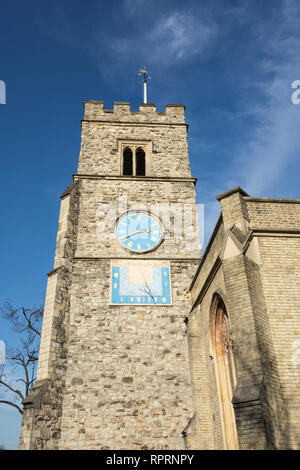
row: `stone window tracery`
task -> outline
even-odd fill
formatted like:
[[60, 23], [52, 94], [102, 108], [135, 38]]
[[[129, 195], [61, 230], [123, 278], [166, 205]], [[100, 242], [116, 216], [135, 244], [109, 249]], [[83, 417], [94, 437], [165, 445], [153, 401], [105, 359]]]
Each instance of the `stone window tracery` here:
[[121, 155], [121, 174], [124, 176], [145, 176], [149, 175], [149, 149], [147, 144], [143, 145], [132, 143], [122, 144]]

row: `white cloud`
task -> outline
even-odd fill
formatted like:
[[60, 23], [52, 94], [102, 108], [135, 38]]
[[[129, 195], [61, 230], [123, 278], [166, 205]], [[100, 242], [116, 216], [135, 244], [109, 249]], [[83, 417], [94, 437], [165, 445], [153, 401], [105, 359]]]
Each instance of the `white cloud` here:
[[[277, 20], [262, 21], [255, 25], [258, 34], [257, 45], [259, 52], [266, 59], [258, 60], [257, 65], [260, 75], [265, 77], [254, 84], [262, 94], [261, 102], [245, 103], [244, 111], [256, 119], [257, 125], [250, 139], [246, 142], [241, 142], [236, 156], [229, 165], [225, 180], [226, 189], [239, 184], [251, 195], [267, 195], [271, 192], [275, 194], [274, 188], [288, 165], [300, 159], [300, 106], [291, 104], [291, 85], [294, 79], [300, 79], [300, 57], [299, 42], [300, 38], [299, 29], [300, 11], [299, 4], [292, 0], [287, 0], [282, 3], [282, 9], [278, 13]], [[236, 115], [236, 119], [240, 117], [241, 112]]]
[[175, 11], [159, 19], [148, 36], [148, 45], [150, 50], [151, 44], [155, 43], [154, 53], [157, 61], [164, 57], [164, 63], [174, 60], [179, 61], [195, 56], [205, 56], [208, 52], [211, 46], [215, 41], [218, 35], [218, 27], [216, 23], [207, 16], [203, 16], [201, 19], [196, 17], [193, 11], [182, 13]]
[[[289, 181], [300, 168], [300, 106], [291, 103], [292, 82], [300, 78], [300, 5], [294, 0], [283, 0], [276, 16], [252, 20], [256, 35], [254, 42], [248, 46], [257, 50], [256, 63], [257, 69], [249, 71], [248, 78], [243, 78], [243, 83], [239, 83], [239, 96], [244, 97], [244, 102], [236, 102], [237, 110], [233, 112], [222, 109], [212, 111], [220, 116], [220, 112], [230, 128], [235, 128], [235, 143], [237, 150], [232, 156], [228, 155], [221, 172], [216, 167], [213, 175], [209, 178], [210, 186], [206, 182], [203, 188], [198, 188], [200, 203], [205, 197], [205, 246], [208, 241], [220, 212], [220, 204], [214, 199], [217, 195], [238, 185], [242, 186], [251, 196], [284, 197], [283, 189], [289, 191]], [[256, 90], [256, 101], [252, 94], [248, 100], [243, 92], [250, 88]], [[252, 117], [252, 126], [245, 125], [243, 129], [241, 122], [247, 122]], [[238, 136], [240, 128], [244, 131]]]
[[[283, 180], [282, 174], [290, 164], [294, 164], [300, 153], [300, 105], [291, 104], [291, 83], [300, 78], [300, 6], [297, 0], [278, 0], [276, 8], [255, 8], [255, 2], [245, 1], [236, 2], [234, 7], [217, 8], [218, 2], [194, 2], [192, 7], [167, 9], [158, 3], [144, 0], [124, 0], [122, 10], [112, 12], [110, 27], [106, 28], [105, 19], [99, 14], [82, 42], [99, 66], [103, 77], [110, 80], [126, 81], [127, 90], [131, 86], [129, 78], [132, 71], [145, 64], [158, 76], [158, 70], [162, 70], [161, 76], [173, 65], [182, 66], [181, 71], [191, 72], [186, 66], [191, 62], [198, 73], [206, 59], [216, 54], [226, 60], [232, 56], [233, 72], [239, 57], [243, 60], [243, 54], [256, 57], [254, 63], [243, 61], [240, 68], [255, 65], [257, 69], [244, 70], [240, 75], [242, 83], [236, 83], [238, 90], [232, 111], [222, 104], [222, 108], [213, 110], [219, 121], [221, 116], [235, 140], [231, 147], [238, 150], [231, 155], [224, 154], [226, 160], [221, 172], [209, 163], [214, 175], [205, 196], [205, 201], [214, 201], [215, 195], [239, 184], [252, 195], [272, 195], [277, 183]], [[56, 29], [66, 31], [63, 36], [74, 37], [72, 20], [67, 15], [66, 27], [61, 27], [64, 22], [58, 20]], [[189, 82], [188, 76], [186, 82], [168, 74], [168, 92], [173, 85], [183, 90]], [[207, 141], [197, 144], [204, 153], [206, 145], [208, 152], [213, 140], [217, 153], [221, 146], [220, 139], [208, 136]], [[251, 33], [248, 40], [241, 34], [249, 29]], [[220, 86], [221, 77], [215, 77], [216, 86]], [[229, 69], [230, 83], [236, 80]], [[257, 90], [256, 101], [253, 100], [253, 89]], [[237, 102], [243, 95], [244, 103]], [[212, 112], [205, 103], [206, 112]], [[212, 95], [211, 101], [216, 105]]]
[[[204, 14], [200, 17], [199, 13], [192, 10], [185, 12], [180, 12], [176, 10], [172, 11], [158, 18], [150, 28], [147, 28], [147, 23], [145, 20], [145, 28], [140, 30], [136, 29], [132, 35], [128, 34], [128, 29], [123, 35], [111, 36], [102, 35], [96, 39], [98, 47], [104, 45], [110, 62], [115, 62], [117, 68], [123, 67], [125, 62], [128, 64], [128, 60], [138, 63], [150, 63], [158, 66], [161, 68], [171, 65], [180, 64], [194, 57], [203, 58], [207, 56], [214, 45], [219, 33], [219, 29], [217, 25], [208, 15]], [[126, 7], [127, 15], [130, 17], [137, 13], [137, 3], [130, 0], [126, 2]], [[139, 17], [141, 20], [142, 12]], [[134, 8], [130, 7], [134, 4]], [[103, 54], [101, 59], [103, 62]]]

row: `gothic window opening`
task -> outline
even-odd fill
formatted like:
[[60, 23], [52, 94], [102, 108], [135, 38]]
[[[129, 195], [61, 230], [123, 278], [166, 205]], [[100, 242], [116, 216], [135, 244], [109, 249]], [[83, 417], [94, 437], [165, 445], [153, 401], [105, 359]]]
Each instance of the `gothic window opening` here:
[[222, 416], [223, 425], [224, 443], [226, 448], [231, 450], [238, 449], [238, 442], [235, 417], [232, 401], [233, 394], [236, 387], [237, 379], [233, 348], [233, 344], [229, 320], [225, 306], [222, 300], [219, 296], [215, 296], [212, 305], [211, 318], [212, 342], [214, 353], [219, 394], [220, 407]]
[[136, 151], [136, 176], [145, 176], [145, 169], [146, 171], [145, 164], [145, 153], [143, 149], [142, 148], [138, 148]]
[[[146, 176], [146, 174], [149, 174], [149, 162], [147, 161], [149, 149], [149, 143], [145, 146], [138, 143], [133, 143], [127, 142], [122, 149], [121, 158], [121, 174], [124, 176]], [[147, 152], [147, 157], [145, 156]]]
[[133, 174], [133, 154], [132, 150], [128, 147], [126, 147], [123, 152], [123, 175], [130, 176], [134, 175]]

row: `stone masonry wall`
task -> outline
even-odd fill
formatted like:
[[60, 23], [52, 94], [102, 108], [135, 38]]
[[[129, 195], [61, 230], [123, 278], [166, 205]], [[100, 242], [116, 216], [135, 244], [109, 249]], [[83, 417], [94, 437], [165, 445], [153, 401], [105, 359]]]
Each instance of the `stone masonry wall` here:
[[189, 316], [188, 328], [188, 332], [191, 354], [191, 366], [194, 400], [194, 411], [196, 415], [194, 428], [195, 432], [194, 442], [195, 441], [194, 449], [215, 450], [224, 448], [221, 412], [219, 402], [219, 396], [216, 378], [215, 359], [213, 356], [211, 344], [210, 319], [210, 309], [213, 296], [216, 291], [224, 291], [224, 280], [222, 270], [219, 269], [200, 303]]
[[31, 449], [57, 449], [61, 434], [62, 397], [65, 384], [65, 377], [66, 355], [68, 343], [69, 301], [72, 266], [70, 262], [74, 255], [78, 211], [79, 185], [75, 184], [67, 192], [66, 197], [62, 200], [57, 241], [56, 262], [60, 256], [61, 263], [49, 275], [45, 305], [37, 378], [35, 384], [24, 402], [24, 410], [19, 447], [20, 450]]
[[[172, 215], [170, 221], [164, 219], [165, 239], [158, 249], [146, 255], [138, 255], [121, 248], [115, 239], [114, 229], [118, 216], [138, 203], [148, 210], [155, 204], [190, 205], [195, 216], [195, 181], [190, 176], [183, 105], [167, 106], [165, 113], [157, 113], [153, 105], [140, 105], [140, 113], [132, 113], [127, 103], [116, 103], [113, 111], [104, 110], [102, 102], [85, 102], [85, 119], [82, 123], [82, 144], [78, 173], [74, 178], [74, 183], [63, 193], [55, 259], [55, 268], [49, 275], [49, 293], [42, 336], [38, 380], [27, 401], [20, 448], [69, 449], [184, 449], [182, 432], [192, 416], [192, 406], [185, 319], [189, 310], [188, 289], [200, 257], [200, 247], [181, 240], [182, 234], [174, 241], [174, 226], [178, 220], [178, 214]], [[170, 263], [171, 284], [173, 304], [168, 306], [150, 306], [110, 305], [110, 262], [118, 258], [137, 259], [164, 259]], [[150, 175], [140, 178], [120, 177], [120, 142], [131, 141], [148, 143]], [[125, 208], [119, 199], [126, 196], [128, 204]], [[196, 228], [196, 217], [191, 230]]]
[[245, 197], [245, 200], [249, 217], [251, 221], [251, 228], [260, 229], [264, 229], [266, 228], [274, 230], [276, 229], [285, 231], [292, 230], [299, 230], [300, 224], [300, 200], [256, 198]]
[[264, 368], [264, 388], [266, 420], [268, 431], [270, 446], [279, 449], [299, 449], [300, 435], [300, 375], [299, 371], [300, 331], [300, 299], [299, 294], [300, 272], [300, 200], [257, 198], [246, 198], [245, 198], [251, 222], [251, 226], [257, 239], [262, 263], [260, 270], [261, 280], [266, 309], [262, 317], [258, 334], [260, 338], [262, 363]]
[[[299, 294], [300, 276], [300, 237], [259, 237], [259, 247], [263, 262], [261, 272], [263, 287], [267, 308], [265, 324], [269, 324], [270, 336], [264, 335], [264, 347], [262, 351], [262, 359], [265, 364], [265, 370], [264, 379], [266, 388], [271, 391], [268, 401], [270, 420], [269, 424], [271, 444], [276, 448], [283, 449], [299, 449], [300, 437], [300, 353], [300, 298]], [[272, 356], [265, 354], [266, 350], [272, 351]], [[268, 358], [272, 358], [272, 362], [267, 362]]]
[[[199, 240], [196, 230], [197, 221], [195, 203], [195, 191], [193, 182], [150, 181], [124, 181], [120, 179], [114, 182], [103, 179], [93, 179], [83, 178], [81, 182], [80, 214], [78, 224], [78, 236], [75, 257], [105, 257], [114, 258], [133, 256], [121, 247], [115, 236], [115, 229], [116, 219], [128, 210], [134, 209], [142, 209], [153, 212], [161, 218], [166, 231], [163, 243], [154, 252], [138, 255], [139, 258], [183, 258], [187, 256], [200, 259], [200, 248], [193, 243]], [[183, 227], [189, 210], [191, 210], [192, 218], [189, 233], [183, 233]], [[176, 239], [174, 235], [174, 223], [178, 228], [181, 219], [182, 225], [182, 231], [176, 232]], [[167, 204], [169, 211], [162, 210]], [[194, 239], [188, 237], [194, 234]]]
[[[151, 106], [141, 107], [140, 113], [131, 113], [126, 106], [117, 105], [114, 112], [103, 111], [103, 102], [86, 103], [85, 119], [82, 123], [82, 139], [78, 170], [80, 174], [121, 175], [121, 154], [120, 145], [121, 141], [144, 142], [150, 142], [151, 152], [145, 157], [149, 160], [150, 174], [146, 176], [156, 177], [160, 176], [169, 177], [191, 177], [188, 154], [187, 135], [187, 126], [184, 119], [183, 107], [168, 107], [166, 113], [157, 113]], [[91, 114], [90, 106], [95, 113]]]
[[110, 266], [109, 260], [78, 261], [74, 264], [71, 293], [69, 336], [62, 419], [62, 433], [59, 446], [63, 449], [81, 448], [90, 449], [183, 449], [184, 445], [181, 433], [192, 415], [186, 338], [184, 320], [188, 311], [189, 300], [183, 295], [196, 268], [196, 264], [171, 262], [174, 307], [117, 306], [109, 305], [109, 288]]
[[[203, 357], [211, 355], [208, 313], [214, 292], [219, 293], [223, 299], [230, 319], [238, 379], [233, 398], [240, 449], [298, 449], [300, 440], [299, 427], [300, 390], [299, 357], [300, 332], [299, 327], [300, 298], [299, 293], [300, 269], [300, 200], [250, 198], [241, 188], [237, 187], [217, 197], [221, 200], [223, 221], [214, 233], [192, 284], [191, 296], [193, 309], [189, 316], [188, 330], [189, 334], [194, 407], [197, 416], [193, 421], [194, 436], [190, 432], [189, 439], [195, 445], [213, 445], [213, 449], [223, 447], [216, 426], [218, 415], [214, 410], [220, 408], [217, 393], [213, 389], [216, 371], [205, 365]], [[201, 402], [210, 396], [210, 407], [206, 409], [207, 415], [201, 408]], [[207, 439], [212, 433], [215, 443], [209, 444]], [[223, 275], [222, 279], [217, 263], [218, 256]]]

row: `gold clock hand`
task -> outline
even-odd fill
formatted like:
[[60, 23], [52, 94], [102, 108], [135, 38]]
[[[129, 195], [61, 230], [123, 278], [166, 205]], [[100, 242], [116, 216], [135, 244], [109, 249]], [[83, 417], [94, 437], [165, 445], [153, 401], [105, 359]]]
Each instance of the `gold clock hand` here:
[[137, 231], [125, 236], [121, 238], [121, 240], [125, 240], [125, 239], [130, 237], [138, 233], [145, 232], [149, 232], [152, 230], [150, 229], [141, 229], [137, 230]]

